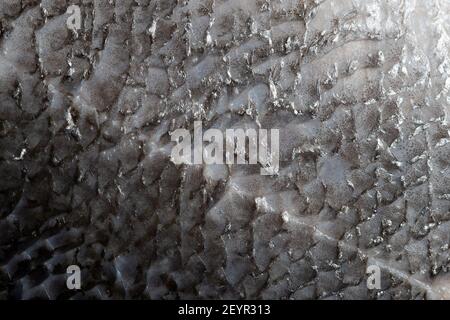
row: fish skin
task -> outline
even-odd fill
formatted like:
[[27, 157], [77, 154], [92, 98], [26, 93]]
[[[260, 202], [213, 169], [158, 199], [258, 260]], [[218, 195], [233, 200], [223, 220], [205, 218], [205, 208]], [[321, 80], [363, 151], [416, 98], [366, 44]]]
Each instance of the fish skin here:
[[[0, 2], [0, 299], [143, 299], [449, 299], [450, 191], [449, 155], [450, 25], [450, 5], [440, 0], [418, 1], [344, 0], [234, 1], [96, 0], [80, 2], [83, 25], [77, 34], [67, 28], [67, 7], [80, 1], [10, 1]], [[203, 128], [275, 128], [280, 130], [280, 173], [276, 176], [261, 176], [259, 166], [233, 165], [176, 165], [170, 161], [170, 132], [181, 127], [192, 131], [195, 120], [203, 120]], [[66, 267], [76, 264], [82, 269], [82, 292], [66, 289]], [[381, 270], [380, 289], [368, 290], [366, 269], [376, 265]]]

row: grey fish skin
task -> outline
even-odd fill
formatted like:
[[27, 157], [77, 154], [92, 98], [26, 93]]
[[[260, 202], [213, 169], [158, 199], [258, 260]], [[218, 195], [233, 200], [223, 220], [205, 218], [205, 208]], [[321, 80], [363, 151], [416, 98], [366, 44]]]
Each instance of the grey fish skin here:
[[[449, 299], [450, 189], [449, 96], [450, 84], [450, 4], [443, 0], [416, 1], [384, 0], [193, 0], [49, 1], [9, 0], [0, 2], [0, 299], [199, 299]], [[261, 176], [259, 165], [175, 165], [170, 159], [170, 132], [183, 127], [192, 133], [195, 120], [201, 120], [205, 129], [264, 128], [280, 130], [280, 170], [277, 176]], [[82, 291], [68, 290], [66, 268], [72, 265], [80, 266]], [[68, 28], [69, 5], [78, 5], [81, 15], [80, 30]], [[368, 269], [374, 266], [380, 270], [379, 288], [370, 289]]]

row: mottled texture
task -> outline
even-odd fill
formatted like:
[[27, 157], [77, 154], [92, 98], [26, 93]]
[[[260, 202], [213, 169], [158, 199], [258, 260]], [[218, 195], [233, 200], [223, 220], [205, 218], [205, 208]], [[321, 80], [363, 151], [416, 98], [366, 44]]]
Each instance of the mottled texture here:
[[[450, 139], [449, 135], [450, 99], [450, 2], [446, 0], [120, 0], [0, 0], [0, 298], [139, 298], [162, 299], [184, 298], [357, 299], [429, 299], [450, 298]], [[280, 128], [281, 169], [277, 177], [260, 176], [258, 166], [175, 166], [170, 160], [170, 132], [180, 127], [192, 130], [194, 120], [202, 120], [204, 128]], [[84, 21], [78, 36], [66, 27], [66, 8], [72, 4], [79, 4]], [[66, 290], [66, 268], [73, 263], [82, 268], [82, 291]], [[382, 290], [367, 290], [365, 272], [368, 265], [378, 265], [382, 272]]]

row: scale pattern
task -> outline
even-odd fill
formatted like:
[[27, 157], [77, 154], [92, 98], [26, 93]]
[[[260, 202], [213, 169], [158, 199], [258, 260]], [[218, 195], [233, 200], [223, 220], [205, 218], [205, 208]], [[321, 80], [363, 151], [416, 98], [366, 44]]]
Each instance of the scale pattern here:
[[[0, 299], [435, 299], [450, 298], [449, 252], [450, 236], [450, 146], [449, 127], [450, 97], [450, 2], [446, 0], [165, 0], [1, 0], [0, 9]], [[281, 168], [277, 177], [260, 176], [258, 166], [220, 165], [175, 166], [170, 160], [170, 132], [178, 128], [192, 129], [194, 120], [202, 120], [204, 128], [280, 128]], [[82, 291], [69, 291], [66, 287], [66, 268], [75, 263], [82, 269]], [[83, 25], [77, 35], [66, 27], [68, 5], [80, 5]], [[381, 267], [381, 290], [368, 290], [366, 269], [370, 264]]]

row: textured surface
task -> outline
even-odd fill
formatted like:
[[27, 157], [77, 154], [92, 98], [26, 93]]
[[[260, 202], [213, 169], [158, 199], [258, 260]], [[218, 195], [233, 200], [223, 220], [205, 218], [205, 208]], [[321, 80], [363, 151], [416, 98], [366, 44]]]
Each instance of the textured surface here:
[[[146, 298], [157, 299], [188, 298], [393, 299], [450, 298], [449, 250], [450, 238], [450, 140], [449, 136], [450, 44], [450, 2], [446, 0], [272, 0], [189, 0], [110, 0], [0, 0], [0, 298]], [[177, 128], [192, 128], [194, 120], [202, 119], [204, 127], [229, 128], [263, 127], [280, 129], [281, 169], [277, 177], [262, 177], [257, 166], [175, 166], [170, 160], [170, 132]], [[66, 9], [71, 3], [80, 5], [84, 21], [78, 37], [66, 28]], [[66, 266], [77, 263], [82, 269], [82, 293], [65, 289]], [[365, 273], [367, 265], [378, 265], [382, 272], [382, 290], [367, 290]]]

